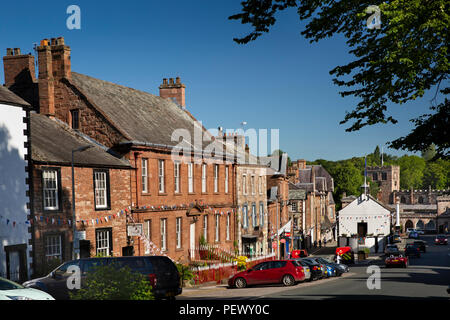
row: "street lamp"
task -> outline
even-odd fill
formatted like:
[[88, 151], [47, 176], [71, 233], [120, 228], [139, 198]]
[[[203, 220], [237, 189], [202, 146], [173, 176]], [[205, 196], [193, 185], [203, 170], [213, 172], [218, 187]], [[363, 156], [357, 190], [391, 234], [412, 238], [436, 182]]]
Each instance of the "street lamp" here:
[[72, 258], [77, 260], [79, 253], [79, 243], [77, 239], [76, 238], [76, 223], [75, 202], [75, 188], [74, 167], [74, 153], [78, 152], [82, 152], [88, 149], [94, 147], [90, 145], [86, 145], [88, 146], [83, 146], [76, 149], [72, 149], [71, 167], [72, 169], [72, 216], [73, 238]]

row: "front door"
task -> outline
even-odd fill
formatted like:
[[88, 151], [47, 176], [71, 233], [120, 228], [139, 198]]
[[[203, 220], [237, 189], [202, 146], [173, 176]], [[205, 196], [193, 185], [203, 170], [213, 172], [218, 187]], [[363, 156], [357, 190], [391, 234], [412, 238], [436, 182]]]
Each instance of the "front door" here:
[[4, 248], [6, 252], [6, 256], [7, 278], [15, 282], [20, 283], [25, 282], [28, 276], [27, 273], [27, 265], [26, 248], [27, 248], [26, 244], [17, 245], [5, 246]]
[[195, 257], [195, 223], [191, 223], [190, 226], [190, 255], [191, 259], [194, 259]]

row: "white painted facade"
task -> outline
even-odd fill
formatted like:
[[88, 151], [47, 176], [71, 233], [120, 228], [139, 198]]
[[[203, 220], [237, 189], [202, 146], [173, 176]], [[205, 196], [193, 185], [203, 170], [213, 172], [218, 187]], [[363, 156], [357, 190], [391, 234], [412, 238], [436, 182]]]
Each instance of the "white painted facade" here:
[[2, 104], [0, 102], [0, 276], [7, 277], [9, 268], [9, 278], [18, 282], [20, 263], [29, 278], [32, 271], [29, 267], [33, 259], [30, 257], [31, 245], [28, 244], [32, 234], [27, 231], [30, 225], [27, 218], [31, 211], [26, 207], [29, 200], [26, 194], [28, 190], [28, 186], [25, 182], [29, 175], [25, 170], [27, 163], [25, 157], [28, 149], [23, 145], [28, 139], [24, 132], [28, 125], [22, 120], [26, 116], [26, 112], [20, 107]]
[[[363, 194], [345, 207], [345, 208], [339, 211], [338, 221], [339, 221], [338, 235], [340, 239], [340, 245], [346, 245], [344, 242], [345, 238], [348, 238], [348, 244], [353, 247], [354, 250], [360, 247], [365, 247], [369, 248], [371, 252], [375, 252], [375, 246], [376, 238], [378, 241], [378, 252], [382, 252], [386, 242], [386, 237], [389, 235], [391, 227], [391, 212], [375, 200], [372, 198]], [[358, 223], [367, 223], [367, 234], [362, 243], [358, 243]]]

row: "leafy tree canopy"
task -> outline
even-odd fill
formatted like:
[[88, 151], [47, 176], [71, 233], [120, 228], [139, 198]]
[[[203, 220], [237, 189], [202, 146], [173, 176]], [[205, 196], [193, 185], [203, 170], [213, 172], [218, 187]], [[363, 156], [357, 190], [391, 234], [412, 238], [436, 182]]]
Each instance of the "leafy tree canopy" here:
[[[247, 0], [242, 2], [242, 12], [229, 17], [230, 20], [237, 20], [252, 26], [252, 31], [244, 37], [233, 40], [240, 44], [245, 44], [256, 39], [269, 31], [276, 22], [276, 13], [287, 9], [295, 8], [301, 21], [305, 23], [301, 34], [313, 43], [340, 33], [345, 37], [351, 53], [355, 58], [353, 62], [335, 68], [329, 72], [334, 76], [333, 83], [345, 89], [339, 93], [344, 97], [352, 96], [360, 99], [352, 112], [347, 112], [341, 124], [352, 122], [346, 131], [356, 131], [366, 126], [381, 123], [397, 123], [397, 120], [387, 113], [387, 102], [402, 104], [423, 96], [426, 91], [435, 88], [437, 93], [448, 94], [449, 90], [447, 81], [450, 64], [448, 57], [450, 10], [450, 2], [443, 0], [424, 1], [418, 0], [395, 0], [382, 2], [373, 13], [366, 9], [373, 7], [373, 1], [350, 0], [333, 1], [324, 0]], [[446, 98], [445, 102], [430, 108], [435, 112], [412, 120], [417, 127], [408, 135], [391, 142], [392, 148], [414, 151], [424, 150], [432, 143], [436, 144], [438, 156], [442, 157], [449, 156], [449, 104]], [[378, 9], [381, 23], [378, 28], [369, 28], [369, 22]]]

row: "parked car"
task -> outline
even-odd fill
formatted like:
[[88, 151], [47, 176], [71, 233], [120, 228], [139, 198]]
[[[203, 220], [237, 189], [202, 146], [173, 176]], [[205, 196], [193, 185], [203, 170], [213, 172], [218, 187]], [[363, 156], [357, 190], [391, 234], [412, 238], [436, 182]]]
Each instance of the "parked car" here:
[[315, 259], [317, 260], [317, 261], [331, 267], [335, 269], [335, 276], [341, 276], [343, 273], [348, 272], [348, 266], [342, 264], [338, 264], [321, 257], [319, 257]]
[[310, 267], [306, 262], [302, 261], [299, 259], [295, 259], [303, 268], [305, 276], [305, 281], [312, 281], [312, 279]]
[[244, 271], [239, 272], [228, 279], [228, 283], [229, 287], [244, 288], [251, 285], [269, 284], [276, 283], [281, 283], [286, 286], [291, 286], [301, 281], [305, 280], [304, 268], [294, 260], [276, 260], [274, 261], [268, 261], [260, 263], [253, 267]]
[[426, 242], [422, 240], [416, 240], [412, 243], [420, 249], [420, 251], [424, 252], [425, 254], [426, 250]]
[[302, 260], [307, 261], [312, 261], [310, 262], [317, 263], [320, 267], [320, 269], [322, 273], [322, 278], [327, 277], [329, 277], [329, 272], [328, 274], [327, 266], [324, 264], [314, 259], [314, 258], [309, 257]]
[[409, 239], [418, 239], [419, 237], [419, 233], [415, 231], [411, 231], [408, 236]]
[[0, 300], [56, 300], [52, 296], [47, 293], [37, 289], [31, 288], [26, 288], [23, 286], [10, 280], [0, 277]]
[[309, 266], [311, 274], [311, 279], [314, 280], [322, 279], [324, 274], [322, 271], [321, 265], [316, 262], [305, 258], [300, 258], [302, 259], [296, 259], [305, 263]]
[[407, 244], [405, 248], [405, 256], [409, 257], [413, 256], [419, 258], [421, 257], [421, 252], [419, 247], [414, 245], [415, 244]]
[[294, 259], [306, 257], [308, 256], [308, 254], [307, 250], [303, 249], [299, 249], [301, 250], [293, 250], [290, 255], [290, 258]]
[[408, 236], [409, 234], [409, 233], [413, 232], [417, 232], [417, 229], [413, 228], [407, 228], [406, 233]]
[[354, 264], [354, 253], [351, 247], [347, 246], [345, 247], [337, 247], [335, 253], [336, 257], [339, 255], [341, 259], [341, 262], [345, 264]]
[[425, 233], [425, 231], [421, 229], [417, 229], [416, 232], [420, 235], [426, 234]]
[[385, 266], [387, 267], [385, 268], [398, 266], [406, 268], [408, 265], [409, 264], [408, 257], [405, 256], [401, 254], [391, 254], [390, 256], [385, 259]]
[[113, 264], [120, 268], [127, 266], [133, 271], [143, 274], [149, 277], [155, 298], [173, 298], [182, 292], [180, 277], [176, 266], [169, 258], [162, 256], [135, 256], [133, 257], [118, 257], [96, 258], [88, 258], [75, 260], [64, 263], [53, 271], [48, 275], [44, 277], [27, 281], [23, 285], [28, 288], [35, 288], [44, 291], [48, 293], [57, 299], [69, 299], [69, 290], [66, 283], [68, 278], [72, 274], [67, 271], [70, 266], [75, 265], [79, 267], [81, 272], [81, 284], [82, 288], [86, 277], [93, 267], [100, 265], [108, 265]]
[[397, 243], [401, 242], [401, 238], [399, 234], [394, 234], [392, 239], [393, 243]]
[[436, 244], [440, 245], [438, 244], [446, 245], [448, 244], [448, 240], [446, 236], [444, 235], [439, 235], [437, 236], [436, 236], [435, 240], [435, 244]]
[[394, 253], [399, 253], [399, 250], [397, 245], [395, 244], [388, 244], [385, 249], [385, 253], [387, 257], [388, 256]]

